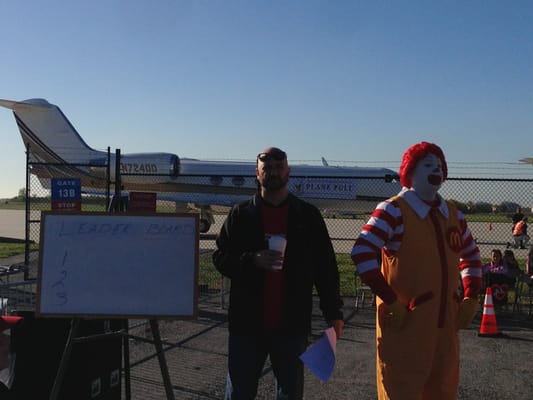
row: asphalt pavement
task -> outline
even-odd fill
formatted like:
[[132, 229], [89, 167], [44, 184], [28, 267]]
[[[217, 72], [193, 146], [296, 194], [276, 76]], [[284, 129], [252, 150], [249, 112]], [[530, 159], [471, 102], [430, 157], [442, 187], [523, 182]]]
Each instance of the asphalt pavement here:
[[[533, 398], [532, 360], [533, 328], [533, 316], [527, 314], [527, 308], [520, 313], [512, 313], [512, 307], [496, 310], [497, 327], [503, 335], [499, 338], [478, 337], [482, 308], [480, 304], [480, 311], [471, 327], [461, 332], [461, 376], [458, 399], [465, 400], [524, 400]], [[227, 339], [226, 310], [221, 307], [220, 298], [216, 296], [200, 301], [199, 319], [191, 321], [161, 321], [160, 326], [173, 392], [176, 399], [192, 400], [223, 399], [226, 373]], [[375, 380], [375, 310], [370, 304], [356, 312], [352, 298], [346, 298], [344, 307], [346, 323], [343, 337], [337, 342], [336, 365], [330, 380], [324, 384], [307, 367], [305, 381], [305, 399], [310, 400], [376, 399]], [[131, 391], [133, 399], [166, 399], [160, 368], [151, 343], [132, 340]], [[274, 399], [272, 373], [267, 363], [260, 384], [257, 399]], [[317, 307], [315, 307], [312, 339], [317, 341], [325, 327]], [[143, 336], [143, 324], [131, 330]]]
[[[458, 396], [459, 400], [524, 400], [533, 398], [533, 317], [526, 308], [514, 313], [511, 307], [496, 310], [497, 325], [503, 336], [499, 338], [478, 337], [482, 308], [481, 304], [478, 315], [469, 329], [460, 332], [461, 342], [461, 376]], [[227, 338], [226, 310], [217, 292], [209, 296], [202, 294], [199, 303], [199, 316], [196, 320], [160, 321], [159, 324], [174, 399], [193, 400], [223, 399], [226, 378]], [[305, 380], [305, 400], [375, 399], [375, 309], [367, 304], [363, 309], [355, 310], [353, 298], [345, 298], [344, 310], [346, 322], [343, 337], [337, 342], [336, 367], [328, 383], [322, 382], [307, 369]], [[132, 319], [130, 332], [138, 338], [130, 340], [131, 399], [167, 399], [160, 366], [153, 343], [145, 341], [152, 339], [146, 321]], [[274, 399], [273, 375], [267, 364], [260, 383], [257, 399]], [[312, 339], [316, 340], [320, 337], [325, 326], [316, 304], [314, 309]], [[5, 219], [2, 224], [8, 237], [19, 237], [18, 231]], [[16, 221], [21, 217], [15, 213], [4, 212], [1, 217], [17, 216]], [[504, 233], [493, 229], [498, 235], [493, 239], [498, 242]], [[4, 260], [6, 265], [21, 260]], [[123, 379], [122, 399], [126, 392]]]
[[[524, 400], [533, 398], [533, 360], [533, 317], [526, 306], [519, 312], [513, 312], [512, 306], [496, 309], [497, 328], [502, 334], [502, 338], [478, 337], [482, 308], [481, 304], [479, 311], [471, 327], [460, 332], [461, 342], [461, 375], [458, 398], [462, 400]], [[170, 387], [175, 399], [196, 400], [223, 399], [226, 379], [227, 344], [227, 299], [214, 292], [201, 295], [198, 307], [198, 318], [190, 320], [160, 320], [159, 325], [165, 358], [170, 380]], [[344, 334], [337, 342], [335, 369], [329, 381], [323, 384], [307, 367], [305, 379], [305, 400], [376, 399], [375, 380], [375, 308], [368, 302], [356, 311], [354, 298], [345, 298], [344, 314], [345, 322]], [[130, 388], [131, 400], [168, 399], [160, 365], [147, 320], [130, 320], [130, 332], [134, 337], [129, 341], [130, 359]], [[257, 399], [274, 399], [274, 382], [272, 373], [267, 362], [260, 383]], [[311, 341], [319, 340], [326, 326], [318, 310], [318, 300], [315, 299]], [[122, 377], [122, 399], [126, 399], [125, 373]]]

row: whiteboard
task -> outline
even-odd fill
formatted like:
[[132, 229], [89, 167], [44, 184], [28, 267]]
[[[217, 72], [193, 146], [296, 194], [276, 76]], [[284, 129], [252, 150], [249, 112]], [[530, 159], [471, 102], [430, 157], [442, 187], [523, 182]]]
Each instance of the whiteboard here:
[[36, 314], [46, 316], [113, 317], [118, 318], [141, 317], [196, 318], [197, 314], [198, 249], [199, 243], [197, 214], [161, 214], [140, 215], [93, 213], [65, 213], [43, 212], [41, 223], [40, 258], [38, 276]]

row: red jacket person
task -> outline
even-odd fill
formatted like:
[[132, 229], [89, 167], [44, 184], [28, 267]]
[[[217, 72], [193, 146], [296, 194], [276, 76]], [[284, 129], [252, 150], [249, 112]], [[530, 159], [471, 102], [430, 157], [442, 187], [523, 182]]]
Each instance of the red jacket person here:
[[[447, 167], [443, 151], [434, 143], [422, 142], [413, 145], [404, 153], [399, 173], [403, 189], [399, 194], [379, 204], [355, 241], [351, 254], [362, 280], [369, 285], [377, 296], [376, 334], [377, 338], [377, 390], [379, 399], [409, 400], [422, 399], [441, 400], [456, 399], [459, 377], [459, 344], [458, 329], [465, 328], [470, 324], [478, 308], [478, 297], [482, 280], [480, 255], [463, 215], [453, 204], [444, 200], [437, 192], [447, 177]], [[459, 274], [464, 288], [464, 299], [458, 297]], [[377, 261], [379, 251], [382, 259], [381, 267]]]

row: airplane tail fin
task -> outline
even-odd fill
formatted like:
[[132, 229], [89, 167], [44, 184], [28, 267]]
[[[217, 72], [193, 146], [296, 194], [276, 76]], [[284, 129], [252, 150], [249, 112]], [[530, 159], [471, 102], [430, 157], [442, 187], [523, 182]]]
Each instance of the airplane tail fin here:
[[31, 99], [20, 102], [0, 99], [0, 105], [13, 111], [23, 142], [29, 150], [31, 155], [39, 161], [54, 163], [84, 163], [97, 155], [101, 152], [92, 149], [86, 144], [66, 117], [58, 107], [43, 99]]

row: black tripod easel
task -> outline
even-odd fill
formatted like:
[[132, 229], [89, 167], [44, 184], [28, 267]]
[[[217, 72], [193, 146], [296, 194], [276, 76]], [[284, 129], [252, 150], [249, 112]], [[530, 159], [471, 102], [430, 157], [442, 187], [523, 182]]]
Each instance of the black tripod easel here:
[[[131, 400], [131, 388], [129, 350], [128, 320], [124, 319], [124, 324], [122, 330], [111, 332], [107, 332], [100, 334], [81, 337], [78, 337], [80, 318], [73, 318], [71, 321], [71, 326], [56, 376], [49, 399], [52, 400], [57, 400], [60, 393], [61, 387], [67, 370], [73, 347], [75, 344], [107, 338], [115, 336], [122, 336], [122, 343], [124, 366], [124, 374], [125, 400]], [[167, 364], [162, 344], [159, 327], [157, 319], [150, 319], [149, 321], [153, 336], [153, 341], [158, 359], [166, 394], [167, 400], [175, 400]]]

